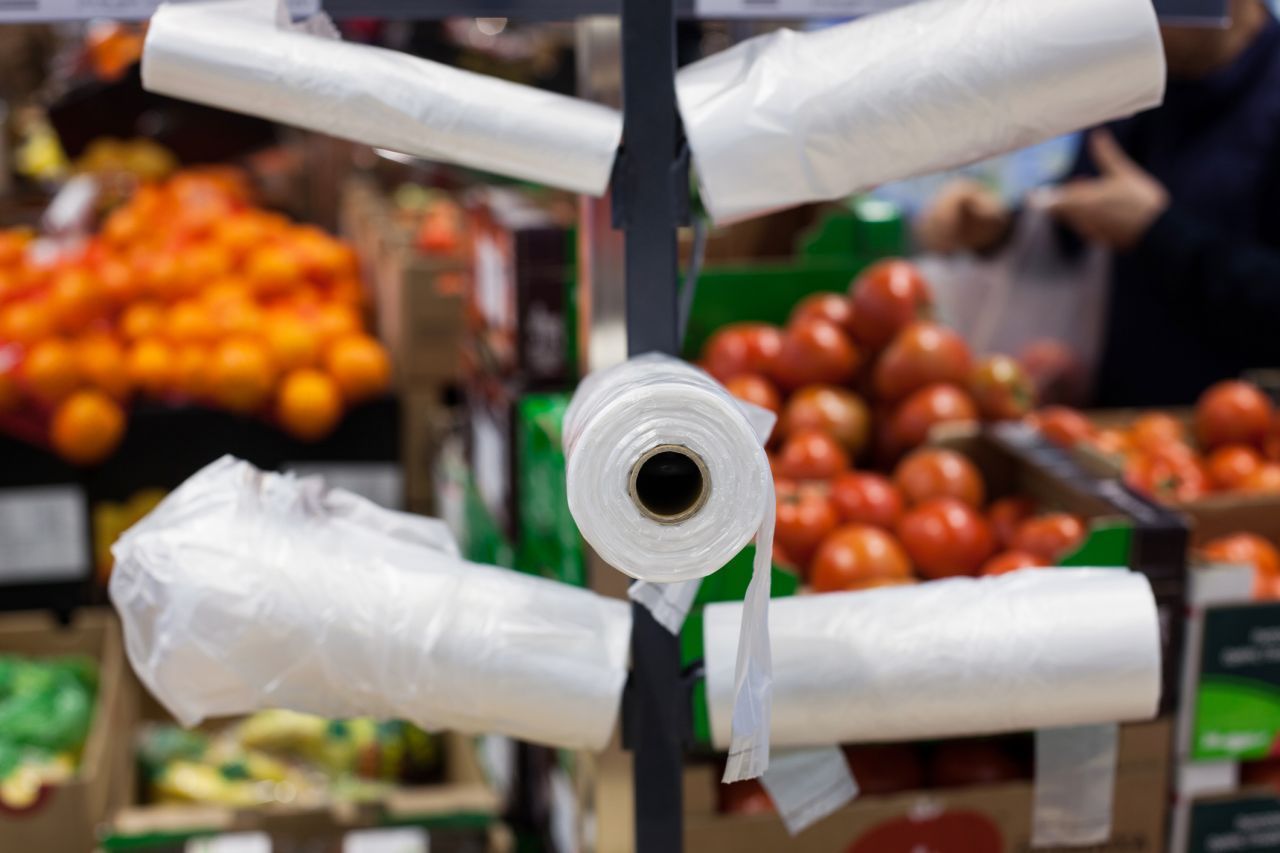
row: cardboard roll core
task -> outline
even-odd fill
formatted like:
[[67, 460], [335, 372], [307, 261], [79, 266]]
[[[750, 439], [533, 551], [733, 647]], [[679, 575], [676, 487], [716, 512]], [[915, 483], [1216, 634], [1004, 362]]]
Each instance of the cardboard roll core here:
[[697, 514], [705, 504], [710, 492], [709, 474], [704, 460], [689, 448], [677, 445], [660, 445], [646, 452], [632, 468], [629, 484], [629, 493], [633, 501], [644, 515], [662, 524], [677, 524]]

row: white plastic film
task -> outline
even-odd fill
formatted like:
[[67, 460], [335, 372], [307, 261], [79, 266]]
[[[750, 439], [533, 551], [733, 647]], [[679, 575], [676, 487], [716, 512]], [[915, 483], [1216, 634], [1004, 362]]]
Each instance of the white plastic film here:
[[621, 135], [621, 115], [607, 107], [466, 71], [394, 51], [317, 37], [323, 27], [291, 27], [278, 0], [166, 3], [153, 15], [145, 44], [142, 66], [143, 86], [151, 91], [252, 115], [428, 159], [449, 162], [578, 192], [601, 195], [607, 186]]
[[1111, 838], [1114, 796], [1119, 747], [1119, 726], [1113, 723], [1041, 730], [1036, 732], [1036, 745], [1032, 848], [1085, 847], [1104, 844]]
[[[757, 777], [767, 767], [771, 671], [768, 635], [768, 606], [775, 507], [772, 476], [763, 444], [773, 424], [763, 422], [703, 371], [684, 362], [653, 353], [591, 375], [582, 382], [565, 415], [564, 430], [568, 504], [582, 534], [604, 561], [635, 579], [657, 583], [675, 583], [703, 578], [723, 567], [754, 538], [757, 551], [745, 603], [735, 614], [735, 663], [732, 689], [732, 736], [726, 781]], [[674, 458], [679, 476], [658, 481], [651, 491], [645, 486], [650, 464], [660, 464]]]
[[[775, 600], [770, 611], [770, 630], [775, 672], [772, 739], [779, 748], [953, 737], [1149, 719], [1156, 713], [1161, 685], [1159, 626], [1154, 596], [1145, 577], [1121, 569], [1027, 570], [999, 578], [943, 580], [917, 586]], [[732, 717], [736, 629], [742, 605], [718, 604], [706, 608], [704, 627], [706, 679], [713, 743], [727, 747]]]
[[761, 777], [761, 781], [789, 833], [794, 836], [829, 816], [858, 797], [859, 789], [843, 752], [838, 746], [777, 751], [772, 755], [769, 768]]
[[627, 671], [630, 607], [566, 585], [462, 561], [431, 525], [388, 523], [394, 515], [353, 495], [316, 490], [314, 483], [262, 471], [226, 456], [193, 476], [117, 542], [109, 594], [123, 621], [128, 657], [142, 681], [182, 724], [274, 707], [337, 717], [371, 716], [409, 720], [428, 728], [474, 733], [495, 732], [564, 748], [602, 749], [613, 732]]
[[679, 634], [695, 601], [702, 584], [701, 578], [695, 580], [664, 584], [639, 581], [633, 582], [628, 589], [628, 598], [644, 606], [654, 617], [657, 622], [673, 634]]
[[816, 32], [777, 31], [745, 42], [683, 69], [677, 78], [680, 107], [706, 206], [715, 220], [725, 222], [804, 203], [838, 198], [886, 182], [957, 166], [1155, 106], [1164, 98], [1165, 66], [1155, 11], [1150, 0], [928, 0]]

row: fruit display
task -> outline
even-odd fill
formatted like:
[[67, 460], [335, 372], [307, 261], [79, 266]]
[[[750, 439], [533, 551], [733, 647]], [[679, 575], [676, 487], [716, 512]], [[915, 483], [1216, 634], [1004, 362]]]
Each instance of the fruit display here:
[[0, 656], [0, 806], [19, 808], [31, 805], [44, 785], [66, 781], [75, 773], [91, 725], [97, 690], [97, 667], [87, 658], [32, 659], [13, 656]]
[[162, 183], [144, 185], [105, 218], [98, 233], [78, 246], [51, 246], [23, 230], [0, 231], [0, 427], [20, 437], [46, 443], [73, 464], [90, 465], [108, 457], [124, 435], [129, 404], [143, 398], [166, 404], [195, 403], [268, 418], [301, 440], [317, 440], [334, 429], [346, 408], [386, 390], [392, 369], [384, 347], [365, 333], [362, 316], [364, 294], [351, 248], [322, 231], [252, 206], [244, 179], [232, 170], [208, 168], [183, 172]]
[[398, 784], [435, 782], [443, 765], [440, 739], [404, 722], [381, 723], [370, 719], [331, 720], [292, 711], [262, 711], [213, 733], [202, 730], [190, 731], [169, 724], [152, 724], [144, 728], [140, 738], [139, 757], [151, 803], [193, 803], [233, 807], [252, 807], [273, 804], [312, 807], [338, 801], [367, 801], [381, 797]]
[[1197, 549], [1192, 556], [1203, 565], [1245, 566], [1251, 568], [1254, 574], [1254, 599], [1259, 600], [1280, 600], [1280, 549], [1270, 540], [1254, 533], [1236, 532], [1212, 539]]

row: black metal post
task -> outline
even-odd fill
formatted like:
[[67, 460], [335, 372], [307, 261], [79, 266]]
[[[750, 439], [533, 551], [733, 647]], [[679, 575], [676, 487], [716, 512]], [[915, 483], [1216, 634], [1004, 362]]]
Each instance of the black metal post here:
[[[632, 356], [653, 351], [679, 355], [677, 228], [687, 201], [687, 167], [681, 155], [683, 144], [675, 93], [675, 0], [622, 0], [624, 142], [614, 187], [617, 222], [626, 233], [625, 258], [628, 349]], [[634, 754], [636, 853], [679, 853], [682, 849], [682, 761], [689, 706], [682, 686], [678, 638], [659, 625], [646, 609], [633, 605], [632, 672], [624, 714], [627, 746]]]

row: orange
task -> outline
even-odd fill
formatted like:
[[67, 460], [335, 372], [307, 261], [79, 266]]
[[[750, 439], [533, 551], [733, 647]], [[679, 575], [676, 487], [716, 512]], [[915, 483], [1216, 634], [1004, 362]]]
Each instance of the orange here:
[[28, 300], [10, 305], [0, 313], [0, 343], [16, 343], [26, 345], [31, 345], [51, 335], [54, 330], [53, 315], [47, 301]]
[[57, 404], [80, 386], [80, 375], [75, 352], [69, 344], [59, 339], [47, 339], [33, 346], [27, 354], [22, 364], [22, 374], [29, 392], [37, 399], [48, 404]]
[[334, 381], [323, 372], [312, 369], [302, 369], [291, 372], [286, 376], [279, 394], [278, 413], [281, 424], [290, 433], [304, 440], [317, 440], [330, 433], [340, 420], [342, 413], [342, 397]]
[[17, 379], [18, 362], [13, 351], [0, 350], [0, 412], [8, 412], [16, 410], [21, 405], [22, 392]]
[[207, 348], [197, 344], [188, 344], [178, 347], [174, 357], [174, 385], [179, 392], [191, 398], [199, 398], [205, 396], [209, 389], [209, 368], [210, 356]]
[[128, 245], [140, 239], [145, 234], [147, 226], [145, 219], [138, 211], [135, 206], [131, 204], [117, 209], [107, 217], [102, 232], [107, 241], [118, 246]]
[[0, 231], [0, 267], [14, 267], [23, 261], [28, 244], [32, 241], [34, 234], [30, 229], [18, 228]]
[[201, 293], [200, 299], [204, 304], [215, 310], [223, 306], [231, 304], [242, 304], [252, 301], [252, 292], [248, 282], [238, 277], [228, 276], [213, 283]]
[[163, 310], [159, 305], [153, 302], [138, 302], [129, 306], [120, 317], [120, 330], [125, 339], [133, 341], [159, 334], [163, 328], [165, 318]]
[[389, 385], [391, 372], [390, 359], [382, 345], [373, 339], [363, 335], [351, 335], [336, 341], [329, 349], [326, 355], [325, 365], [348, 402], [363, 400], [383, 392]]
[[348, 336], [360, 333], [361, 327], [359, 315], [350, 306], [333, 303], [329, 303], [321, 306], [316, 313], [315, 324], [323, 340], [329, 342]]
[[246, 274], [257, 294], [265, 296], [281, 294], [293, 288], [302, 282], [303, 272], [302, 266], [294, 254], [278, 246], [267, 246], [254, 250], [249, 256], [246, 267]]
[[124, 413], [118, 404], [106, 395], [96, 390], [78, 391], [58, 407], [52, 419], [50, 437], [54, 449], [63, 457], [74, 464], [87, 465], [102, 461], [117, 447], [124, 433], [125, 421]]
[[183, 266], [176, 255], [171, 253], [162, 253], [151, 257], [146, 266], [146, 287], [149, 292], [160, 299], [168, 299], [178, 295], [181, 289], [182, 281]]
[[265, 232], [262, 224], [250, 215], [238, 215], [222, 219], [214, 228], [213, 237], [229, 255], [238, 260], [243, 258], [264, 240]]
[[234, 338], [225, 341], [214, 350], [208, 373], [210, 385], [207, 392], [219, 403], [232, 411], [250, 412], [260, 408], [270, 396], [274, 383], [274, 374], [268, 352], [262, 345], [250, 339]]
[[179, 277], [182, 292], [186, 294], [194, 294], [222, 279], [231, 272], [233, 264], [232, 256], [221, 246], [211, 243], [207, 243], [189, 247], [181, 256]]
[[50, 297], [50, 304], [59, 327], [66, 332], [75, 332], [81, 330], [102, 315], [107, 305], [98, 281], [85, 269], [71, 268], [58, 273], [53, 279]]
[[172, 344], [207, 343], [215, 339], [219, 332], [219, 328], [209, 310], [193, 299], [177, 303], [167, 312], [165, 334]]
[[286, 371], [315, 365], [318, 361], [321, 353], [321, 342], [319, 334], [313, 326], [295, 315], [280, 312], [268, 317], [265, 329], [265, 337], [267, 344], [278, 367]]
[[131, 380], [127, 369], [124, 349], [112, 338], [105, 336], [93, 336], [81, 340], [76, 346], [78, 368], [82, 379], [90, 385], [118, 400], [126, 399], [131, 390]]
[[97, 272], [101, 287], [102, 294], [105, 300], [114, 305], [121, 306], [129, 304], [140, 295], [141, 282], [126, 262], [117, 258], [107, 258], [99, 266]]
[[359, 306], [364, 303], [365, 295], [364, 288], [357, 278], [340, 278], [333, 281], [329, 288], [330, 297], [337, 302], [353, 306]]
[[152, 396], [161, 396], [173, 386], [174, 367], [172, 350], [163, 340], [153, 337], [146, 337], [136, 341], [128, 351], [126, 365], [127, 374], [131, 382], [141, 391]]
[[307, 275], [320, 279], [331, 280], [339, 277], [353, 275], [356, 267], [354, 257], [348, 247], [318, 229], [307, 227], [293, 229], [296, 252]]
[[214, 320], [218, 332], [223, 335], [244, 337], [257, 335], [261, 330], [264, 322], [262, 311], [253, 303], [249, 301], [229, 302], [219, 307], [214, 314]]

